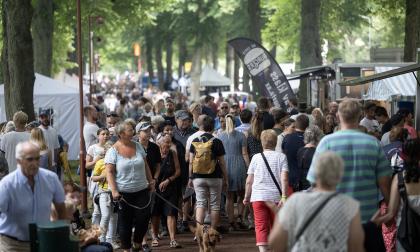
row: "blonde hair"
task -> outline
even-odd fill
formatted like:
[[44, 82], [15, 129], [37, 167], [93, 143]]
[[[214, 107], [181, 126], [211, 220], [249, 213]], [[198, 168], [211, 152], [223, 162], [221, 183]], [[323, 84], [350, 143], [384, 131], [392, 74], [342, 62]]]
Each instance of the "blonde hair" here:
[[359, 120], [361, 113], [361, 106], [359, 102], [354, 100], [346, 99], [344, 101], [339, 104], [339, 108], [338, 110], [339, 114], [344, 122], [347, 123], [357, 123]]
[[315, 167], [315, 172], [316, 178], [318, 178], [320, 183], [325, 186], [334, 187], [340, 182], [342, 177], [344, 173], [344, 162], [342, 158], [333, 152], [328, 151], [321, 154], [316, 162]]
[[25, 112], [21, 111], [17, 111], [13, 116], [13, 121], [16, 127], [24, 127], [26, 124], [28, 120], [28, 116]]
[[39, 128], [33, 128], [31, 131], [31, 133], [30, 140], [38, 144], [41, 151], [47, 150], [48, 148], [45, 140], [44, 135], [41, 129]]
[[267, 130], [262, 131], [261, 136], [261, 143], [264, 149], [275, 149], [275, 148], [277, 144], [277, 135], [275, 131], [271, 129], [267, 129]]
[[235, 128], [234, 122], [233, 119], [233, 115], [229, 114], [225, 116], [226, 124], [226, 129], [225, 129], [228, 134], [234, 133], [233, 132]]

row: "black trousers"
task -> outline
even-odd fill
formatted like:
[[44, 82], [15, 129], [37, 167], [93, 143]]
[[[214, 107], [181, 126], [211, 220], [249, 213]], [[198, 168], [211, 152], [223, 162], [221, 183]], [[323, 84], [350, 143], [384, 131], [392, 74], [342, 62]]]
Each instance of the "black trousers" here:
[[137, 243], [141, 244], [143, 238], [147, 231], [151, 215], [151, 211], [150, 206], [145, 207], [149, 202], [150, 193], [148, 188], [140, 191], [132, 193], [120, 193], [123, 198], [130, 204], [144, 209], [140, 210], [128, 205], [123, 201], [120, 201], [120, 208], [118, 214], [118, 229], [121, 241], [121, 249], [130, 249], [131, 247], [132, 227], [135, 227], [133, 241]]

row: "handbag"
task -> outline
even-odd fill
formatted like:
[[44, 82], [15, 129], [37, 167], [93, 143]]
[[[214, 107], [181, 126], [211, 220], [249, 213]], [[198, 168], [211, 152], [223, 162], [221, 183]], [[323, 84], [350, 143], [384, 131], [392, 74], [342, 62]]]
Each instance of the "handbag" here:
[[269, 172], [272, 179], [280, 193], [280, 197], [282, 194], [282, 192], [279, 184], [273, 173], [265, 156], [264, 153], [261, 153], [263, 159]]

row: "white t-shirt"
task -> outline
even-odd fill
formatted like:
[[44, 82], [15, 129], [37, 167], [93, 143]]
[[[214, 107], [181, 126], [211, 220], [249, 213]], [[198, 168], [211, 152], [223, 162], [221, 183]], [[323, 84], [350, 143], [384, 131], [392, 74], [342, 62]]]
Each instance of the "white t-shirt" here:
[[98, 142], [97, 133], [97, 132], [99, 129], [98, 125], [95, 124], [90, 122], [86, 121], [84, 125], [83, 131], [83, 135], [85, 143], [85, 148], [87, 151], [89, 147]]
[[373, 119], [372, 120], [365, 117], [360, 121], [360, 125], [365, 127], [366, 128], [368, 132], [379, 132], [379, 125], [378, 121], [377, 121]]
[[188, 156], [190, 152], [190, 150], [191, 144], [194, 139], [199, 137], [206, 132], [200, 130], [196, 132], [190, 136], [188, 138], [186, 142], [186, 152]]
[[60, 147], [58, 137], [57, 130], [50, 126], [49, 125], [47, 129], [45, 129], [42, 125], [38, 127], [43, 131], [44, 136], [48, 149], [52, 151], [52, 165], [55, 166], [56, 164], [56, 156], [55, 149], [57, 149]]
[[102, 147], [98, 144], [94, 144], [90, 146], [89, 146], [87, 151], [87, 155], [91, 156], [94, 159], [99, 156], [102, 155], [104, 156], [105, 153], [103, 152], [105, 151], [103, 147]]
[[30, 134], [27, 132], [18, 132], [12, 131], [2, 136], [2, 139], [0, 143], [0, 149], [5, 152], [5, 157], [7, 161], [9, 170], [9, 174], [10, 173], [17, 169], [17, 163], [15, 153], [16, 155], [16, 145], [20, 142], [30, 141]]
[[390, 144], [390, 131], [385, 133], [384, 134], [381, 139], [381, 146], [383, 147], [389, 144]]
[[[247, 175], [254, 174], [254, 181], [252, 185], [252, 192], [250, 202], [260, 201], [265, 201], [280, 202], [280, 194], [270, 174], [262, 157], [261, 153], [259, 153], [254, 155], [249, 166]], [[272, 150], [265, 150], [264, 154], [270, 166], [271, 170], [276, 178], [279, 185], [281, 186], [280, 174], [284, 171], [288, 171], [288, 167], [287, 160], [286, 156], [282, 153], [277, 152]]]

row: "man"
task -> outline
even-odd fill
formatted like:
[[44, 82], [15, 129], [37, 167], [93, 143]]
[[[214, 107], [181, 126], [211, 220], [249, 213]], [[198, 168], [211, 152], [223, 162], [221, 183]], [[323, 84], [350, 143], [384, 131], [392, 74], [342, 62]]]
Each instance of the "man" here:
[[328, 106], [329, 112], [331, 114], [337, 115], [336, 114], [338, 111], [338, 103], [333, 101], [334, 102], [330, 102]]
[[176, 122], [176, 126], [175, 126], [173, 134], [174, 134], [174, 138], [183, 144], [184, 148], [185, 148], [188, 137], [192, 135], [192, 134], [196, 132], [191, 126], [192, 125], [191, 120], [192, 120], [188, 112], [184, 110], [180, 110], [175, 113]]
[[86, 152], [89, 146], [98, 143], [97, 132], [99, 128], [96, 122], [98, 118], [97, 117], [98, 114], [96, 108], [91, 105], [89, 106], [84, 107], [84, 112], [86, 119], [86, 121], [83, 128], [83, 135], [85, 143], [85, 146]]
[[[206, 132], [199, 138], [194, 139], [190, 149], [189, 179], [190, 178], [188, 183], [189, 187], [194, 187], [196, 194], [196, 219], [199, 223], [203, 223], [206, 214], [206, 210], [210, 205], [210, 209], [211, 226], [215, 229], [217, 228], [220, 222], [220, 208], [222, 188], [226, 189], [227, 185], [227, 172], [224, 159], [225, 151], [223, 144], [219, 139], [213, 137], [214, 122], [212, 118], [208, 116], [204, 116], [200, 130]], [[212, 160], [216, 160], [216, 165], [214, 171], [209, 174], [204, 174], [196, 172], [196, 168], [193, 165], [192, 159], [195, 162], [196, 149], [194, 144], [200, 142], [205, 143], [211, 140], [213, 141], [211, 146]]]
[[364, 107], [365, 117], [360, 121], [360, 125], [365, 127], [367, 130], [368, 134], [370, 134], [376, 137], [380, 137], [379, 125], [378, 121], [375, 120], [375, 116], [376, 104], [372, 102], [367, 102]]
[[13, 121], [15, 125], [15, 131], [9, 132], [2, 136], [0, 144], [0, 150], [4, 152], [6, 160], [8, 165], [9, 173], [15, 170], [17, 166], [15, 155], [15, 149], [16, 145], [20, 142], [28, 141], [30, 138], [30, 133], [25, 131], [25, 127], [28, 120], [27, 114], [21, 111], [17, 111], [13, 117]]
[[39, 112], [39, 117], [41, 125], [39, 127], [43, 132], [44, 136], [48, 149], [52, 151], [52, 170], [56, 171], [59, 177], [61, 176], [61, 171], [57, 171], [56, 168], [58, 157], [60, 145], [59, 144], [58, 135], [56, 129], [50, 126], [50, 110], [41, 110], [40, 114]]
[[19, 251], [19, 252], [30, 251], [29, 234], [28, 224], [33, 222], [38, 223], [45, 223], [50, 221], [51, 205], [53, 203], [58, 214], [58, 219], [65, 219], [66, 213], [64, 202], [65, 198], [63, 187], [58, 179], [57, 175], [50, 171], [39, 167], [40, 149], [37, 144], [30, 142], [22, 142], [17, 144], [15, 152], [18, 165], [17, 169], [5, 177], [0, 182], [0, 252]]
[[298, 104], [298, 100], [295, 98], [289, 98], [288, 101], [288, 107], [287, 112], [288, 112], [290, 116], [298, 114], [299, 112], [297, 108]]
[[272, 108], [271, 113], [273, 116], [275, 124], [273, 127], [273, 130], [277, 133], [275, 134], [279, 135], [283, 132], [283, 128], [282, 124], [284, 120], [285, 120], [289, 117], [288, 113], [284, 110], [280, 108]]
[[253, 116], [251, 111], [248, 109], [244, 109], [240, 114], [241, 125], [234, 129], [240, 132], [245, 134], [246, 136], [248, 133], [248, 131], [251, 125], [252, 116]]
[[175, 117], [175, 106], [174, 102], [171, 98], [167, 98], [165, 103], [166, 111], [163, 115], [163, 117], [165, 120], [166, 121], [170, 121], [173, 126], [175, 126], [176, 122]]
[[[379, 131], [381, 132], [381, 136], [382, 134], [383, 136], [382, 129], [386, 124], [389, 120], [389, 117], [387, 111], [384, 107], [378, 106], [377, 105], [375, 112], [375, 119], [378, 121], [379, 125]], [[390, 130], [389, 128], [388, 132]]]
[[302, 114], [296, 118], [295, 126], [296, 128], [294, 133], [286, 135], [282, 143], [282, 149], [287, 158], [289, 170], [289, 185], [292, 187], [293, 191], [300, 191], [299, 185], [300, 178], [300, 168], [298, 167], [297, 152], [301, 147], [305, 146], [304, 139], [304, 133], [306, 129], [309, 125], [309, 119], [306, 115]]
[[393, 115], [390, 120], [388, 120], [387, 124], [389, 124], [391, 128], [390, 129], [390, 130], [383, 134], [381, 138], [381, 146], [383, 147], [391, 143], [390, 138], [390, 133], [393, 127], [399, 127], [403, 128], [404, 126], [405, 121], [404, 117], [400, 114], [396, 113], [398, 114]]
[[328, 151], [332, 151], [342, 157], [345, 163], [344, 175], [341, 183], [337, 185], [337, 190], [354, 198], [360, 202], [361, 217], [363, 223], [368, 222], [375, 213], [378, 208], [378, 195], [379, 189], [387, 203], [389, 199], [390, 184], [392, 171], [381, 147], [377, 139], [367, 134], [362, 133], [358, 129], [361, 112], [360, 104], [356, 101], [352, 100], [345, 100], [340, 103], [338, 112], [341, 124], [341, 130], [324, 137], [319, 144], [315, 152], [312, 163], [307, 176], [307, 180], [313, 184], [315, 181], [315, 165], [320, 154]]
[[207, 95], [204, 100], [204, 103], [202, 107], [202, 113], [206, 115], [208, 115], [214, 119], [217, 117], [215, 116], [217, 116], [215, 111], [213, 111], [212, 106], [212, 105], [214, 102], [214, 97]]
[[264, 130], [268, 129], [272, 129], [275, 123], [274, 120], [273, 116], [269, 113], [270, 109], [270, 103], [268, 98], [264, 97], [260, 97], [258, 101], [258, 110], [263, 113], [263, 128]]
[[[219, 111], [218, 115], [220, 116], [221, 115], [225, 116], [229, 113], [230, 109], [230, 104], [227, 102], [222, 102], [219, 107]], [[215, 122], [214, 130], [219, 130], [221, 127], [220, 118], [218, 117], [216, 117]], [[233, 126], [237, 127], [241, 124], [240, 119], [237, 117], [233, 117], [236, 119], [234, 121], [235, 125]]]

